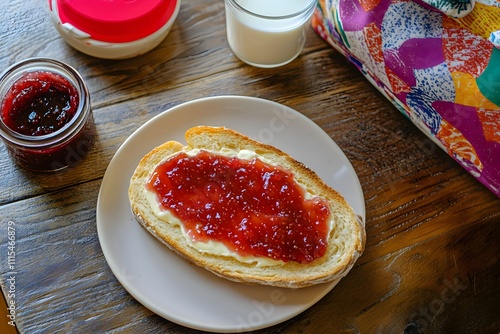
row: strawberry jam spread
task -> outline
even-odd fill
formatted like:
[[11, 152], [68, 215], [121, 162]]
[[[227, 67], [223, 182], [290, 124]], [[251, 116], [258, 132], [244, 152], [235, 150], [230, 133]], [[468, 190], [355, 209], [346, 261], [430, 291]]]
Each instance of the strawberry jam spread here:
[[326, 250], [330, 211], [327, 202], [317, 197], [306, 199], [304, 189], [295, 181], [292, 173], [279, 167], [265, 163], [257, 158], [247, 160], [219, 155], [205, 151], [201, 151], [193, 156], [180, 153], [159, 164], [153, 172], [146, 186], [150, 190], [155, 192], [162, 208], [167, 209], [180, 219], [186, 232], [194, 241], [203, 242], [214, 241], [223, 243], [228, 249], [242, 256], [265, 257], [286, 262], [308, 263], [323, 256]]
[[44, 71], [36, 71], [34, 72], [29, 72], [15, 82], [5, 97], [2, 108], [2, 119], [7, 126], [18, 133], [30, 136], [37, 136], [44, 135], [55, 132], [64, 126], [75, 114], [77, 110], [79, 101], [76, 89], [70, 82], [60, 75], [55, 73]]

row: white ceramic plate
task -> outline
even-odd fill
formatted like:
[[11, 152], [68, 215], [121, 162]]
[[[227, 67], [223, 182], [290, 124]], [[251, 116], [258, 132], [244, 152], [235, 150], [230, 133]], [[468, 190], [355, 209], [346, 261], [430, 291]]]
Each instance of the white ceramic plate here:
[[198, 125], [226, 126], [263, 142], [274, 145], [307, 165], [328, 183], [342, 194], [360, 216], [365, 220], [365, 210], [363, 194], [358, 178], [350, 163], [341, 150], [324, 131], [309, 119], [293, 109], [271, 101], [250, 97], [220, 96], [197, 100], [179, 105], [166, 111], [147, 122], [131, 135], [118, 150], [109, 165], [103, 179], [97, 204], [97, 230], [103, 253], [113, 273], [129, 293], [147, 308], [170, 321], [195, 329], [218, 332], [238, 332], [255, 330], [273, 325], [289, 319], [310, 307], [330, 291], [337, 282], [295, 290], [261, 286], [248, 286], [228, 281], [190, 264], [181, 259], [156, 240], [137, 223], [131, 213], [127, 192], [130, 178], [141, 157], [157, 146], [168, 140], [174, 139], [184, 143], [184, 133], [188, 128]]

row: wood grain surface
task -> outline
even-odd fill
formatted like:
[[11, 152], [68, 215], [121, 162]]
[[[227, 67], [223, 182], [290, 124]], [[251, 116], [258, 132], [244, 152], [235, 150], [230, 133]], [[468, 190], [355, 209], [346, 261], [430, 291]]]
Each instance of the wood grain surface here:
[[4, 146], [0, 144], [0, 270], [3, 294], [8, 294], [10, 271], [7, 259], [8, 224], [15, 225], [16, 251], [16, 324], [20, 333], [190, 333], [194, 331], [163, 319], [145, 308], [128, 294], [111, 272], [100, 248], [96, 228], [96, 204], [102, 178], [111, 159], [125, 139], [152, 117], [171, 107], [199, 98], [221, 95], [256, 96], [281, 103], [301, 112], [315, 122], [339, 145], [351, 162], [360, 180], [365, 195], [367, 242], [365, 252], [351, 272], [322, 300], [298, 316], [256, 333], [404, 333], [489, 333], [500, 333], [500, 200], [479, 183], [426, 137], [389, 102], [345, 59], [310, 30], [302, 55], [290, 64], [276, 69], [261, 69], [248, 66], [236, 59], [227, 45], [223, 0], [184, 0], [177, 20], [167, 38], [153, 51], [133, 59], [117, 61], [94, 58], [74, 50], [61, 39], [50, 21], [46, 1], [0, 1], [0, 70], [25, 58], [39, 56], [56, 58], [75, 67], [89, 85], [98, 139], [89, 156], [78, 166], [59, 173], [39, 174], [24, 171], [13, 164]]

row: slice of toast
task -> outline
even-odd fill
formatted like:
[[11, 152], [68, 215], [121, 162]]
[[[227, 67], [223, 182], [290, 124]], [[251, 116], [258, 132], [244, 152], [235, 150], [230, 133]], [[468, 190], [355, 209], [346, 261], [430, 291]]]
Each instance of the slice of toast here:
[[[187, 130], [185, 136], [188, 145], [173, 141], [166, 142], [145, 155], [139, 163], [130, 181], [129, 198], [132, 211], [138, 222], [155, 237], [175, 252], [191, 262], [208, 270], [221, 277], [237, 282], [296, 288], [334, 281], [346, 275], [364, 250], [365, 240], [365, 229], [360, 219], [341, 195], [325, 183], [311, 170], [285, 153], [272, 146], [263, 144], [230, 129], [219, 127], [198, 126]], [[293, 172], [295, 180], [313, 195], [327, 200], [332, 216], [332, 226], [325, 255], [309, 263], [302, 264], [294, 261], [285, 262], [281, 265], [267, 266], [258, 266], [253, 263], [240, 262], [235, 258], [201, 252], [190, 245], [179, 225], [166, 222], [155, 215], [146, 196], [146, 185], [151, 174], [157, 165], [167, 157], [178, 152], [183, 152], [193, 149], [200, 149], [218, 153], [222, 147], [236, 151], [249, 150], [289, 171]]]

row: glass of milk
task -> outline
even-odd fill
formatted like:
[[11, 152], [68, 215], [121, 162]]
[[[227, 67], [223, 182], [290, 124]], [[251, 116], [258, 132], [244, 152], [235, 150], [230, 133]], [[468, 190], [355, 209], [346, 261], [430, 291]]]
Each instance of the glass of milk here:
[[270, 68], [284, 65], [295, 59], [301, 52], [304, 46], [311, 19], [317, 0], [225, 0], [227, 37], [229, 45], [235, 55], [244, 62], [257, 67]]

